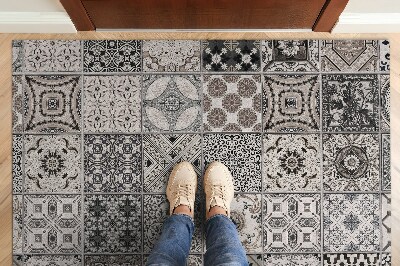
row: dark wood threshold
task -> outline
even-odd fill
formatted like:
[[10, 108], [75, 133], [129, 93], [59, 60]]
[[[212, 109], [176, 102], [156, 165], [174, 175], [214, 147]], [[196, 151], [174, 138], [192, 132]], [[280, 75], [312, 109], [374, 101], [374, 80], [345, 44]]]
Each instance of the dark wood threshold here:
[[70, 17], [75, 26], [78, 32], [79, 31], [94, 31], [96, 28], [89, 16], [86, 10], [81, 1], [82, 0], [60, 0], [60, 2], [63, 6]]
[[349, 0], [327, 0], [327, 1], [321, 11], [316, 21], [313, 26], [312, 30], [315, 32], [331, 32], [334, 27], [336, 24], [340, 15], [343, 11], [347, 4]]

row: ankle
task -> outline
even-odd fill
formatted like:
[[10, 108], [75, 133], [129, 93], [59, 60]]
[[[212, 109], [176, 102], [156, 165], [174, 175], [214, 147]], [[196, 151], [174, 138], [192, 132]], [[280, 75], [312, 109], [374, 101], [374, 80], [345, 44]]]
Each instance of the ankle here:
[[180, 205], [178, 206], [173, 210], [173, 214], [184, 214], [189, 216], [193, 218], [194, 217], [193, 212], [188, 206], [184, 205]]
[[209, 211], [207, 211], [206, 215], [206, 219], [208, 219], [213, 216], [219, 214], [221, 214], [227, 216], [227, 212], [224, 208], [217, 206], [213, 206], [215, 207], [211, 207]]

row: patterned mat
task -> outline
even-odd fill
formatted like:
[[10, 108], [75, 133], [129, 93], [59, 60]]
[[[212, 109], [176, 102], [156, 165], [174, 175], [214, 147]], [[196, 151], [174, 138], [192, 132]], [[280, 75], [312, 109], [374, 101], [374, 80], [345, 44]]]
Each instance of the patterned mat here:
[[[164, 193], [169, 172], [176, 162], [187, 160], [195, 166], [201, 185], [201, 175], [210, 161], [219, 160], [225, 163], [233, 173], [236, 193], [232, 206], [232, 218], [236, 225], [250, 262], [254, 265], [390, 265], [391, 252], [390, 230], [390, 126], [389, 42], [372, 40], [313, 40], [281, 41], [277, 40], [175, 41], [102, 40], [95, 41], [26, 40], [13, 42], [13, 249], [15, 265], [140, 265], [145, 261], [159, 235], [169, 207]], [[204, 248], [204, 201], [200, 185], [196, 206], [196, 226], [189, 259], [189, 265], [202, 265]]]

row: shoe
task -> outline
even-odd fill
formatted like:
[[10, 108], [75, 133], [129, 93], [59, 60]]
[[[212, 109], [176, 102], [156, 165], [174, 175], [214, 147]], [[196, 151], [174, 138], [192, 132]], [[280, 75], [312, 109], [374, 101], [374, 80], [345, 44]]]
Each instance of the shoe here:
[[211, 163], [207, 169], [204, 176], [204, 186], [206, 197], [206, 210], [209, 211], [213, 206], [218, 206], [226, 210], [228, 218], [230, 215], [230, 205], [233, 199], [234, 195], [234, 189], [233, 178], [228, 168], [220, 162], [216, 161]]
[[169, 177], [166, 193], [170, 204], [170, 215], [172, 215], [175, 208], [181, 205], [187, 205], [193, 213], [194, 208], [194, 204], [196, 191], [197, 187], [197, 176], [195, 171], [192, 165], [188, 162], [181, 162], [176, 165], [173, 169]]

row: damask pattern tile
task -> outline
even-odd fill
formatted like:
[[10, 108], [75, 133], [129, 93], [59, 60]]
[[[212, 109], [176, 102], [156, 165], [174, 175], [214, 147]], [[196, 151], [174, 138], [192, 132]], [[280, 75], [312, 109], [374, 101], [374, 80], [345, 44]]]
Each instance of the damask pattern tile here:
[[83, 57], [84, 65], [84, 72], [141, 72], [141, 41], [133, 40], [89, 40], [84, 42], [84, 53]]
[[87, 266], [116, 266], [120, 265], [122, 266], [135, 265], [142, 265], [142, 259], [141, 255], [131, 255], [125, 254], [127, 255], [93, 255], [85, 256], [85, 261], [84, 265]]
[[13, 239], [13, 252], [16, 253], [22, 253], [22, 244], [23, 238], [22, 240], [23, 230], [23, 196], [21, 195], [13, 195], [13, 226], [12, 224], [13, 232], [12, 231]]
[[203, 106], [204, 110], [203, 117], [204, 131], [225, 132], [242, 131], [246, 132], [261, 131], [261, 75], [203, 75], [203, 92], [204, 102]]
[[271, 132], [307, 132], [320, 130], [320, 93], [319, 89], [320, 85], [319, 80], [317, 75], [264, 75], [263, 100], [263, 110], [264, 131]]
[[146, 41], [143, 41], [143, 71], [150, 72], [187, 72], [200, 71], [200, 41], [188, 40], [150, 40]]
[[296, 72], [314, 72], [319, 70], [319, 42], [316, 40], [266, 40], [262, 42], [262, 54], [263, 72], [283, 72], [287, 71]]
[[85, 132], [115, 132], [132, 133], [141, 131], [141, 78], [137, 75], [129, 76], [88, 76], [84, 77], [84, 128]]
[[393, 265], [391, 263], [391, 254], [389, 253], [382, 253], [381, 260], [381, 265], [384, 266], [389, 266]]
[[13, 135], [12, 138], [12, 177], [13, 189], [13, 193], [22, 193], [23, 189], [23, 168], [22, 170], [23, 164], [22, 162], [23, 158], [23, 136], [21, 135]]
[[143, 190], [146, 192], [160, 192], [165, 193], [168, 179], [173, 167], [178, 163], [182, 161], [188, 161], [193, 165], [199, 179], [198, 182], [198, 186], [202, 188], [201, 175], [202, 163], [201, 154], [201, 136], [196, 134], [156, 134], [152, 135], [143, 135], [143, 145], [144, 159], [143, 157], [144, 181]]
[[390, 156], [390, 134], [382, 134], [381, 139], [381, 153], [382, 171], [381, 176], [382, 174], [382, 190], [391, 190], [391, 177]]
[[267, 254], [265, 255], [264, 256], [264, 265], [267, 266], [295, 266], [293, 265], [300, 266], [320, 266], [321, 264], [321, 258], [319, 254]]
[[320, 165], [320, 159], [321, 155], [320, 146], [320, 137], [316, 134], [306, 134], [296, 135], [292, 134], [278, 135], [267, 134], [263, 136], [263, 187], [265, 192], [276, 191], [316, 191], [320, 190], [320, 180], [321, 176]]
[[261, 41], [239, 40], [208, 40], [202, 42], [203, 56], [203, 71], [214, 71], [218, 72], [223, 71], [233, 71], [238, 72], [247, 71], [251, 72], [260, 71], [260, 57]]
[[145, 75], [143, 78], [143, 131], [148, 132], [158, 132], [163, 131], [176, 132], [178, 131], [193, 132], [199, 131], [201, 127], [201, 80], [199, 75]]
[[379, 142], [378, 135], [374, 134], [323, 134], [323, 174], [324, 178], [323, 183], [324, 190], [333, 191], [379, 191], [380, 170], [379, 169]]
[[350, 266], [357, 265], [374, 266], [378, 266], [380, 265], [379, 254], [375, 253], [361, 253], [357, 254], [347, 253], [341, 253], [337, 254], [324, 254], [324, 257], [323, 266]]
[[320, 250], [320, 194], [266, 194], [264, 197], [263, 213], [264, 247], [264, 252], [314, 252]]
[[232, 174], [234, 179], [235, 192], [261, 192], [261, 134], [205, 134], [203, 137], [203, 155], [205, 167], [212, 162], [217, 160], [223, 163], [228, 167]]
[[84, 162], [85, 192], [141, 192], [141, 170], [142, 166], [141, 161], [141, 135], [84, 135]]
[[249, 255], [248, 253], [247, 257], [248, 263], [249, 266], [261, 266], [263, 265], [263, 261], [262, 254], [253, 254]]
[[104, 195], [85, 195], [84, 206], [84, 222], [85, 226], [84, 231], [84, 250], [88, 253], [134, 253], [141, 252], [142, 246], [142, 202], [141, 195], [120, 195], [122, 194]]
[[23, 85], [22, 76], [13, 76], [12, 79], [12, 128], [13, 132], [22, 132], [23, 130], [23, 104], [24, 106]]
[[331, 71], [354, 72], [362, 71], [363, 72], [373, 72], [377, 70], [378, 55], [377, 48], [377, 41], [373, 40], [321, 40], [321, 70], [327, 72]]
[[378, 131], [379, 117], [378, 79], [377, 75], [322, 75], [322, 86], [323, 102], [322, 106], [323, 118], [323, 131]]
[[379, 194], [325, 194], [323, 205], [323, 220], [324, 228], [323, 232], [324, 238], [324, 251], [330, 252], [355, 251], [379, 251], [380, 237], [379, 219], [380, 215], [379, 198]]
[[24, 259], [24, 265], [46, 266], [54, 265], [67, 266], [72, 266], [81, 265], [82, 261], [82, 259], [81, 255], [27, 255]]
[[381, 194], [382, 202], [382, 251], [387, 252], [391, 252], [391, 229], [392, 225], [391, 220], [391, 194]]
[[379, 71], [390, 72], [390, 44], [389, 40], [380, 40], [379, 43]]
[[24, 195], [24, 227], [25, 231], [24, 240], [24, 252], [29, 253], [81, 253], [81, 233], [81, 195]]
[[13, 40], [12, 43], [12, 71], [15, 72], [22, 72], [23, 70], [23, 59], [24, 55], [23, 42], [25, 41], [19, 40]]
[[380, 86], [381, 90], [380, 94], [381, 106], [380, 111], [381, 127], [381, 131], [385, 132], [389, 132], [390, 130], [390, 76], [388, 75], [381, 75], [380, 78]]
[[25, 76], [25, 102], [24, 119], [25, 131], [30, 132], [44, 132], [48, 133], [71, 132], [76, 132], [80, 130], [81, 106], [81, 99], [80, 76]]

